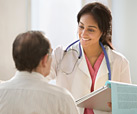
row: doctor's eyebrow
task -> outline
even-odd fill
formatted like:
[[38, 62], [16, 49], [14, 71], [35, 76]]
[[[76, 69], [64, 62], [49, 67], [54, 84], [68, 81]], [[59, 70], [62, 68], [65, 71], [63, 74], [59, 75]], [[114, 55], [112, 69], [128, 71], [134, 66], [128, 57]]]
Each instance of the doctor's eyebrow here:
[[[98, 29], [97, 28], [96, 26], [89, 25], [91, 26], [87, 26], [90, 27]], [[81, 22], [78, 22], [83, 25], [85, 25]]]

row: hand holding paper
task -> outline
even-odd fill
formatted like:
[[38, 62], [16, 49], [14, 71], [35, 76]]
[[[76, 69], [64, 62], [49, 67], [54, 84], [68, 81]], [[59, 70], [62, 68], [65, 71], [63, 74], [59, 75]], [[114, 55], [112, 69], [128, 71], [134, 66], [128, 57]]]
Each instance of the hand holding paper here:
[[107, 81], [105, 86], [100, 88], [101, 89], [96, 90], [93, 92], [81, 98], [76, 101], [77, 105], [77, 106], [86, 108], [90, 108], [94, 109], [108, 112], [112, 110], [112, 114], [137, 114], [137, 85], [124, 83], [120, 82], [111, 81]]

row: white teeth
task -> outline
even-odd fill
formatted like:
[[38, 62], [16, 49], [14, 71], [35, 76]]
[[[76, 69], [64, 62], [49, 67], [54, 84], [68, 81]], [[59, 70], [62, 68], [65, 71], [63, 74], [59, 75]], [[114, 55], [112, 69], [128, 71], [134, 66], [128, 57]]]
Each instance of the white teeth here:
[[88, 39], [82, 38], [82, 40], [87, 41], [91, 39]]

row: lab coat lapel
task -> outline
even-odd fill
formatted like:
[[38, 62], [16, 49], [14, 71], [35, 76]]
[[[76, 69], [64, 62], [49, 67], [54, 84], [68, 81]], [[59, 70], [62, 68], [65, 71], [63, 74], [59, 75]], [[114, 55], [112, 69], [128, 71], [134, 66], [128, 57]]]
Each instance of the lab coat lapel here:
[[[105, 56], [104, 56], [103, 60], [98, 71], [96, 79], [99, 79], [97, 78], [101, 77], [105, 75], [108, 75], [109, 71], [108, 70], [106, 61]], [[111, 64], [113, 60], [113, 57], [111, 57], [111, 49], [110, 48], [106, 46], [105, 48], [107, 53], [110, 65], [111, 68]]]
[[[86, 76], [90, 77], [90, 75], [86, 61], [84, 56], [82, 56], [81, 61], [79, 65], [79, 69], [86, 74]], [[84, 54], [84, 53], [83, 52], [83, 54]]]
[[98, 79], [98, 78], [108, 74], [109, 72], [107, 68], [105, 57], [105, 55], [101, 64], [97, 74], [96, 79]]
[[86, 59], [84, 55], [83, 48], [81, 48], [82, 50], [82, 54], [81, 61], [79, 65], [79, 69], [86, 74], [86, 76], [90, 77], [90, 75], [87, 64]]
[[[85, 73], [85, 77], [86, 76], [90, 77], [90, 75], [86, 61], [83, 50], [82, 45], [81, 47], [82, 55], [79, 61], [79, 65], [78, 66], [79, 70]], [[79, 45], [75, 45], [77, 46], [72, 46], [73, 49], [78, 51], [79, 53]]]
[[[108, 79], [108, 73], [109, 73], [106, 62], [105, 55], [101, 64], [96, 77], [95, 86], [94, 85], [95, 88], [93, 89], [98, 89], [100, 87], [105, 85], [105, 83]], [[111, 49], [109, 47], [105, 47], [106, 49], [107, 54], [109, 59], [110, 66], [111, 68], [111, 64], [113, 60], [113, 57], [111, 57]]]

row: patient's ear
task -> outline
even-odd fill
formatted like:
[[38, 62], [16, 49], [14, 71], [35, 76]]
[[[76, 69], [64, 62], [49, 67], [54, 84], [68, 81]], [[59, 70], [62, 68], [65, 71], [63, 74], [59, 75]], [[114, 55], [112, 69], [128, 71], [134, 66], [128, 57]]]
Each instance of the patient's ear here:
[[43, 57], [42, 62], [42, 66], [44, 66], [44, 68], [47, 64], [48, 60], [48, 54], [47, 54]]

